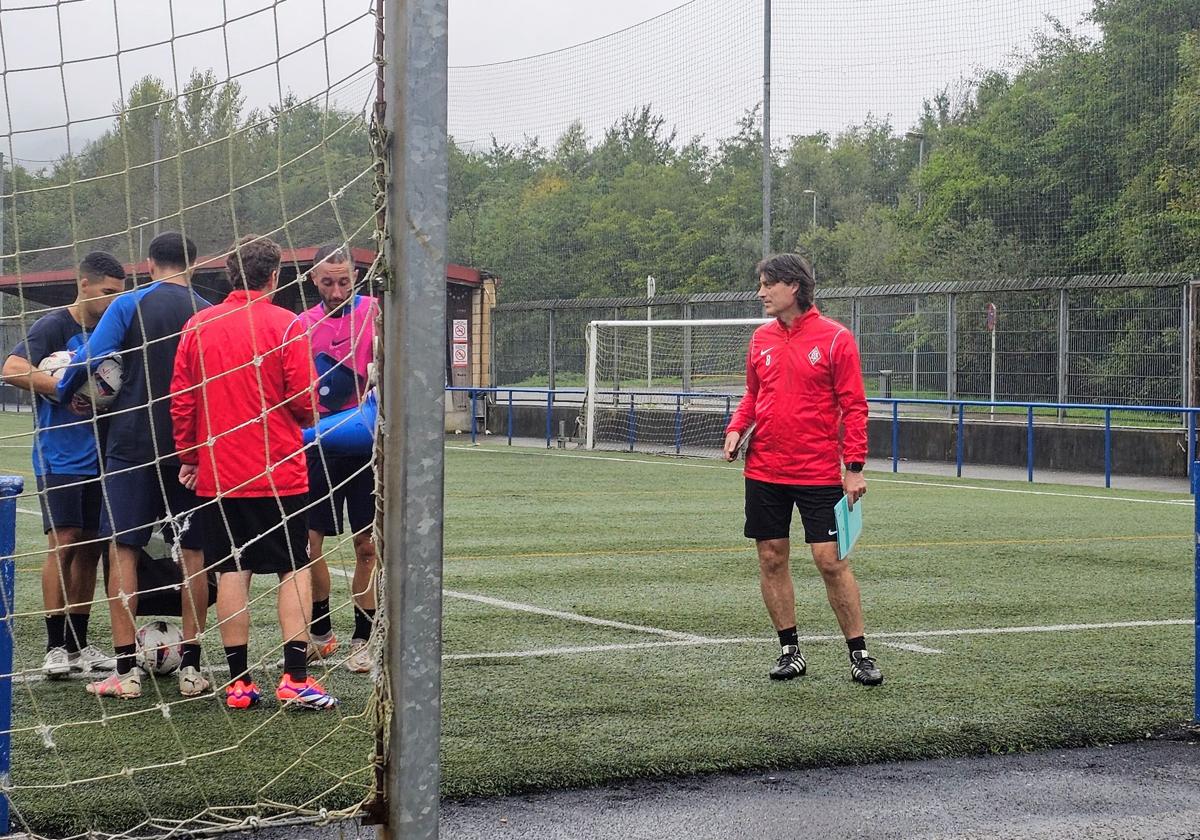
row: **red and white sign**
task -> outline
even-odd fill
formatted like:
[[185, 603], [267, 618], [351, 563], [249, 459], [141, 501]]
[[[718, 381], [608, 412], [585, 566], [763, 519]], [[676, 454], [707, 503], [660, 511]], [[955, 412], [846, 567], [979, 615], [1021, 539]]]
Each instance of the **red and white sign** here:
[[468, 331], [468, 323], [467, 319], [454, 319], [452, 323], [452, 340], [455, 342], [465, 342], [469, 340]]
[[998, 311], [996, 305], [993, 303], [988, 303], [986, 308], [987, 326], [987, 330], [990, 332], [994, 332], [996, 328]]
[[468, 367], [469, 352], [468, 351], [468, 345], [464, 343], [454, 343], [452, 346], [452, 363], [453, 367]]

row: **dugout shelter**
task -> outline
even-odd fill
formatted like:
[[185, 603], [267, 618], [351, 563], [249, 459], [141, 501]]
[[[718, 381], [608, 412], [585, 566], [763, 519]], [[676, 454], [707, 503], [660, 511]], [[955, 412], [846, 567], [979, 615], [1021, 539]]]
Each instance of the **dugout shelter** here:
[[[458, 387], [487, 387], [491, 381], [491, 322], [499, 278], [485, 271], [452, 263], [446, 266], [446, 383]], [[22, 298], [38, 308], [64, 306], [75, 300], [77, 275], [75, 267], [54, 270], [0, 275], [0, 293]], [[278, 292], [274, 296], [275, 303], [298, 313], [320, 301], [314, 285], [306, 276], [299, 284], [294, 280], [311, 269], [318, 247], [283, 249]], [[224, 267], [225, 256], [209, 256], [198, 259], [191, 283], [201, 296], [213, 303], [221, 302], [231, 289]], [[469, 429], [470, 400], [465, 392], [453, 392], [446, 399], [446, 427], [448, 431]], [[23, 337], [25, 328], [15, 319], [5, 318], [0, 333], [3, 345], [1, 349], [5, 354]], [[375, 258], [375, 252], [365, 248], [352, 248], [350, 254], [361, 282]], [[28, 395], [5, 385], [0, 388], [0, 410], [11, 404], [28, 404]], [[136, 286], [149, 281], [149, 262], [145, 260], [133, 265], [125, 264], [127, 275]], [[41, 311], [29, 311], [28, 322], [41, 315]]]

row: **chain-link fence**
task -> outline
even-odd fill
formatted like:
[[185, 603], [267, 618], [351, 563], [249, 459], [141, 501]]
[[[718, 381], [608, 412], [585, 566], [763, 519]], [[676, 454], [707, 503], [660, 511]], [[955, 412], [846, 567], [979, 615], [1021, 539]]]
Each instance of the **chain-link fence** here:
[[[850, 326], [858, 340], [869, 394], [883, 396], [992, 401], [1179, 406], [1190, 405], [1188, 337], [1192, 274], [1079, 277], [819, 289], [816, 302], [824, 313]], [[591, 320], [697, 319], [761, 316], [761, 306], [752, 291], [648, 298], [551, 300], [499, 305], [495, 314], [494, 385], [566, 388], [582, 386], [585, 369], [584, 327]]]

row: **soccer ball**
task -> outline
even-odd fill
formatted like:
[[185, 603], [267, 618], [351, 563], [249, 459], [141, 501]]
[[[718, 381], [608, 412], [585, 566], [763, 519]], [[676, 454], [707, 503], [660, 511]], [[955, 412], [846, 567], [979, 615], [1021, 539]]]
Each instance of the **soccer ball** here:
[[181, 663], [183, 636], [179, 628], [167, 621], [157, 620], [148, 623], [138, 630], [135, 637], [136, 651], [136, 663], [143, 670], [150, 674], [167, 675], [175, 672]]
[[122, 361], [120, 355], [108, 357], [101, 361], [92, 374], [79, 389], [79, 393], [89, 400], [97, 411], [104, 411], [111, 407], [122, 385]]
[[59, 350], [51, 353], [44, 357], [36, 368], [40, 371], [48, 373], [57, 381], [61, 380], [71, 361], [73, 355], [70, 351], [64, 350]]

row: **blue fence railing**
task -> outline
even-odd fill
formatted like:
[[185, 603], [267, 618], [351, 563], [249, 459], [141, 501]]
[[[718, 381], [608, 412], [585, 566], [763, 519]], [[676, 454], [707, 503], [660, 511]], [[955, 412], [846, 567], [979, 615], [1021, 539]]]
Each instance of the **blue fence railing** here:
[[[1113, 412], [1176, 415], [1183, 417], [1186, 430], [1186, 454], [1189, 480], [1193, 474], [1192, 464], [1196, 459], [1197, 408], [1114, 404], [954, 400], [896, 397], [868, 397], [868, 403], [891, 407], [891, 444], [889, 457], [892, 472], [899, 472], [901, 406], [944, 407], [956, 418], [955, 447], [956, 476], [961, 477], [965, 461], [964, 450], [966, 409], [1024, 409], [1026, 429], [1025, 439], [1027, 481], [1034, 482], [1035, 448], [1035, 413], [1040, 410], [1059, 412], [1072, 411], [1103, 412], [1104, 487], [1111, 488], [1113, 475]], [[554, 435], [552, 415], [558, 396], [582, 398], [585, 389], [505, 388], [482, 388], [450, 387], [447, 391], [469, 393], [471, 404], [471, 440], [476, 443], [478, 434], [478, 401], [492, 394], [496, 407], [506, 411], [507, 441], [512, 444], [514, 395], [536, 395], [545, 405], [544, 439], [548, 448], [553, 445]], [[626, 391], [617, 396], [616, 405], [624, 405], [624, 398], [628, 398], [627, 430], [630, 438], [627, 442], [631, 449], [637, 444], [635, 423], [638, 397], [653, 396], [659, 403], [653, 409], [662, 412], [661, 401], [674, 401], [674, 441], [677, 454], [683, 449], [682, 433], [685, 401], [691, 399], [724, 400], [727, 423], [741, 395], [692, 392]]]

